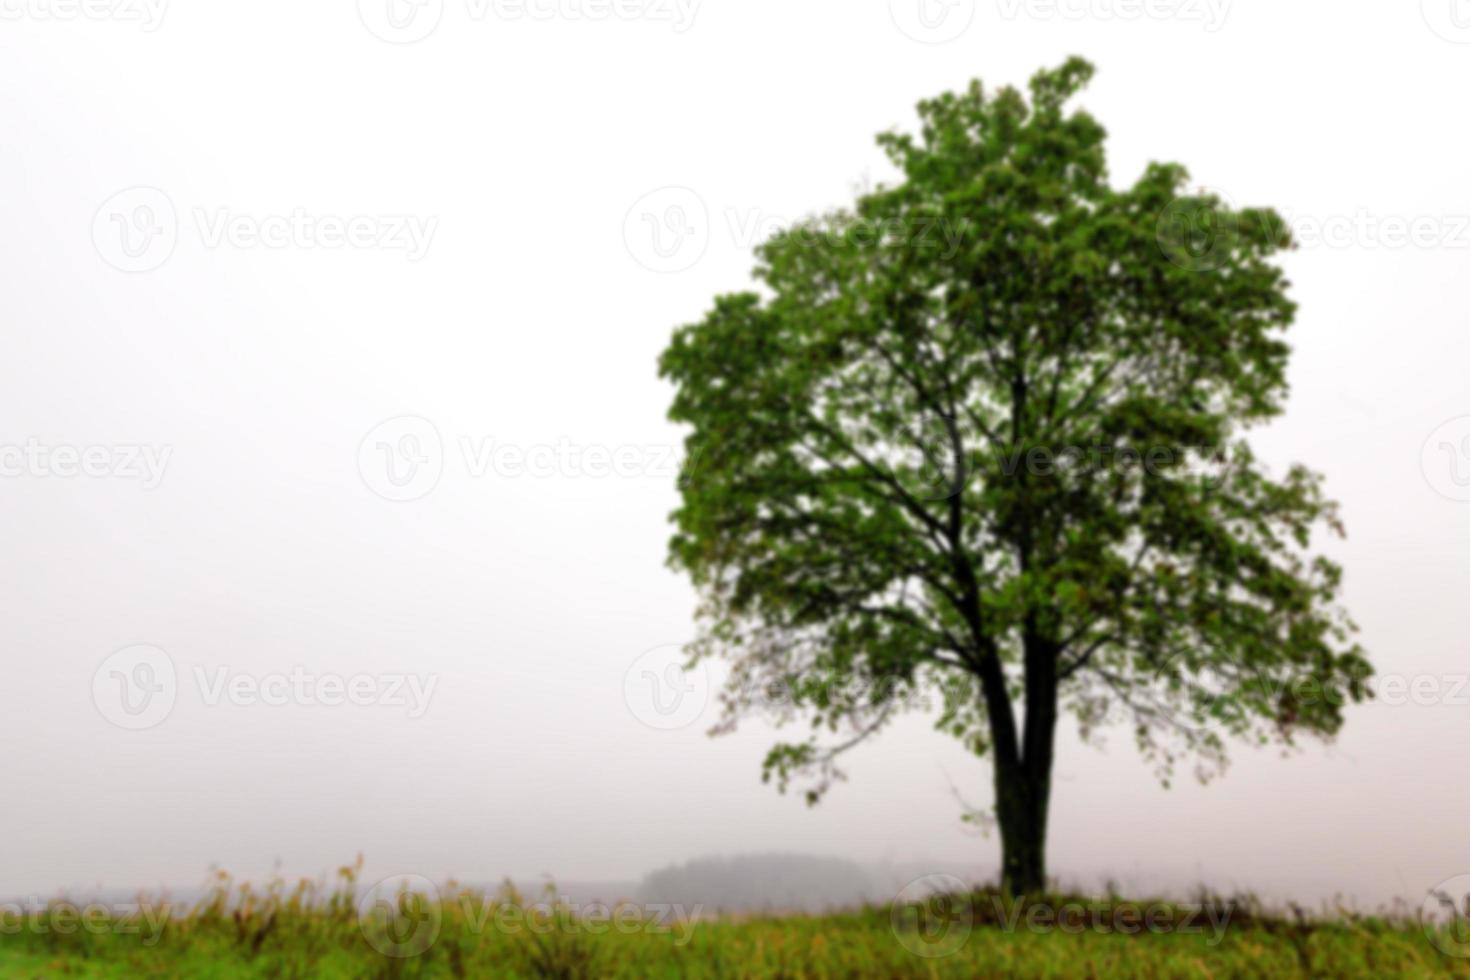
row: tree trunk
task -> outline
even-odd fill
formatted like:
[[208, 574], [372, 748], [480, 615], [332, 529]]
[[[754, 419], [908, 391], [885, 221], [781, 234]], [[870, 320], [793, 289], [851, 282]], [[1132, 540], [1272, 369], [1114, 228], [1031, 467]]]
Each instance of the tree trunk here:
[[[996, 811], [1002, 846], [1002, 890], [1012, 896], [1044, 893], [1046, 886], [1046, 840], [1057, 715], [1057, 675], [1055, 646], [1028, 628], [1024, 637], [1026, 679], [1024, 727], [1017, 745], [1014, 717], [1002, 683], [997, 683], [998, 666], [994, 667], [986, 693], [991, 716], [995, 755], [994, 767]], [[997, 696], [1005, 698], [1004, 707], [995, 711]]]
[[1037, 782], [1022, 767], [996, 766], [996, 813], [1002, 848], [1002, 891], [1011, 896], [1035, 895], [1044, 892], [1046, 887], [1046, 849], [1047, 815], [1050, 785], [1049, 772]]
[[991, 738], [995, 792], [995, 809], [1002, 847], [1002, 890], [1013, 896], [1042, 893], [1046, 886], [1045, 848], [1057, 714], [1058, 683], [1055, 645], [1040, 635], [1029, 621], [1023, 637], [1026, 676], [1024, 728], [1019, 732], [999, 654], [993, 645], [984, 652], [977, 666]]

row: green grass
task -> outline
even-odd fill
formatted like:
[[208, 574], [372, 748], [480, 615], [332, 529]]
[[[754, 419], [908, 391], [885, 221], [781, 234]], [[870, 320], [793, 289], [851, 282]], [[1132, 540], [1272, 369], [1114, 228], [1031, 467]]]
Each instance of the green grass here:
[[[1445, 955], [1412, 918], [1341, 914], [1328, 918], [1267, 914], [1256, 904], [1207, 899], [1191, 905], [1055, 896], [1016, 905], [991, 892], [933, 898], [920, 904], [818, 916], [762, 916], [677, 922], [628, 906], [613, 914], [530, 900], [509, 887], [491, 896], [449, 886], [436, 901], [400, 892], [360, 916], [355, 866], [330, 891], [315, 882], [273, 883], [260, 891], [219, 878], [209, 897], [186, 910], [150, 906], [151, 920], [92, 914], [85, 923], [63, 903], [23, 916], [0, 914], [0, 977], [379, 978], [480, 977], [513, 978], [790, 978], [1047, 978], [1470, 977], [1470, 959]], [[1467, 951], [1442, 932], [1438, 946]]]

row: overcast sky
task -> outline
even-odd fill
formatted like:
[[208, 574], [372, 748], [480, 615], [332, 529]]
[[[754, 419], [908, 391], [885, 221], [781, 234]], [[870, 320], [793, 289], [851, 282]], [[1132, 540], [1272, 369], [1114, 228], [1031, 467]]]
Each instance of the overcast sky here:
[[1276, 464], [1301, 459], [1325, 472], [1351, 534], [1330, 550], [1346, 567], [1346, 598], [1380, 673], [1419, 680], [1419, 690], [1351, 711], [1341, 740], [1290, 759], [1240, 746], [1223, 781], [1161, 790], [1123, 732], [1100, 752], [1065, 731], [1053, 803], [1052, 872], [1197, 880], [1313, 899], [1339, 891], [1373, 904], [1470, 871], [1465, 844], [1470, 501], [1470, 141], [1462, 108], [1470, 77], [1470, 10], [1462, 3], [1212, 0], [933, 1], [581, 0], [314, 3], [4, 0], [0, 15], [0, 603], [9, 796], [0, 812], [0, 893], [198, 883], [212, 862], [247, 875], [320, 872], [365, 851], [371, 873], [624, 879], [696, 854], [792, 850], [958, 867], [994, 863], [999, 843], [966, 834], [951, 789], [986, 802], [990, 770], [916, 717], [852, 756], [851, 779], [815, 810], [758, 782], [769, 731], [708, 740], [700, 690], [655, 704], [643, 684], [692, 633], [693, 590], [663, 564], [678, 439], [654, 365], [674, 326], [698, 317], [716, 293], [746, 286], [753, 245], [768, 232], [890, 175], [873, 134], [913, 124], [913, 103], [978, 77], [995, 86], [1082, 53], [1100, 70], [1081, 102], [1109, 128], [1113, 179], [1130, 182], [1151, 159], [1177, 160], [1237, 205], [1275, 205], [1306, 245], [1285, 259], [1299, 304], [1288, 414], [1255, 441]]

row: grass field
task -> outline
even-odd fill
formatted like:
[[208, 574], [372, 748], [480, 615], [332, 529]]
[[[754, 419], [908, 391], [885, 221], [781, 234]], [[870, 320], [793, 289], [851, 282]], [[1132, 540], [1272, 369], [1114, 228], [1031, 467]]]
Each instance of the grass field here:
[[1208, 898], [1195, 903], [1134, 902], [1066, 895], [1014, 904], [991, 892], [931, 897], [918, 902], [821, 916], [677, 917], [663, 906], [578, 907], [525, 897], [508, 886], [492, 896], [448, 885], [434, 899], [402, 890], [359, 890], [355, 868], [344, 868], [336, 885], [276, 882], [259, 891], [219, 877], [209, 897], [183, 910], [145, 902], [132, 907], [52, 903], [43, 908], [0, 910], [0, 977], [386, 978], [449, 977], [542, 978], [902, 978], [1049, 977], [1146, 978], [1470, 976], [1470, 946], [1445, 928], [1431, 934], [1410, 916], [1268, 915], [1252, 903]]

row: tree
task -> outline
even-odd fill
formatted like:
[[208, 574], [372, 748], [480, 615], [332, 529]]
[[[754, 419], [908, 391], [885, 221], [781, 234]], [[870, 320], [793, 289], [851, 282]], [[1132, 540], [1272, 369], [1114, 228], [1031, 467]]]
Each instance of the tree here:
[[669, 417], [691, 427], [670, 562], [690, 575], [701, 596], [701, 628], [690, 657], [724, 656], [732, 663], [723, 728], [750, 710], [769, 709], [779, 722], [809, 716], [813, 737], [771, 749], [764, 778], [807, 778], [812, 803], [841, 775], [837, 757], [937, 691], [939, 727], [991, 759], [1004, 888], [1019, 894], [1043, 889], [1051, 772], [1059, 712], [1074, 713], [1084, 739], [1125, 720], [1166, 783], [1180, 757], [1194, 757], [1202, 779], [1224, 766], [1226, 734], [1294, 746], [1296, 734], [1335, 735], [1347, 704], [1365, 699], [1371, 670], [1338, 603], [1340, 567], [1309, 550], [1317, 529], [1342, 530], [1318, 476], [1298, 464], [1276, 477], [1252, 455], [1243, 433], [1282, 411], [1293, 304], [1273, 254], [1291, 243], [1274, 211], [1232, 208], [1213, 194], [1187, 192], [1183, 167], [1152, 163], [1130, 188], [1114, 189], [1106, 173], [1103, 127], [1067, 103], [1092, 75], [1091, 65], [1075, 59], [1031, 79], [1028, 96], [1010, 87], [988, 95], [979, 82], [920, 104], [921, 132], [878, 137], [902, 179], [860, 196], [854, 206], [790, 226], [758, 247], [757, 291], [720, 296], [703, 320], [677, 330], [659, 365], [676, 388]]

